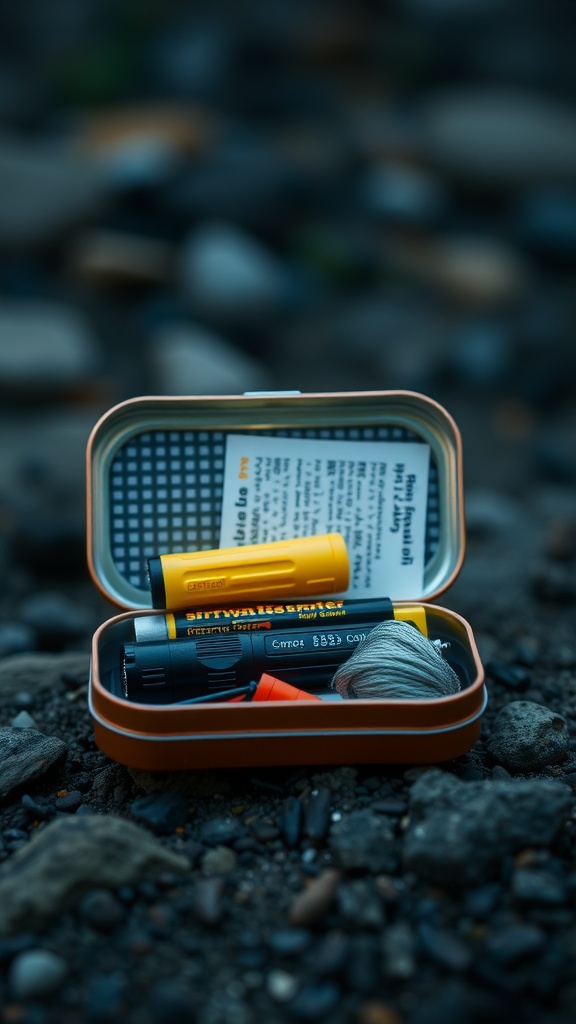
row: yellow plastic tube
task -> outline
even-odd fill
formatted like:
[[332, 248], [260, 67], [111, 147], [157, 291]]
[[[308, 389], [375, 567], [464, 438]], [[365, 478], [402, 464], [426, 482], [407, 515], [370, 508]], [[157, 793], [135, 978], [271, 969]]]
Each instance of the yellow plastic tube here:
[[153, 607], [174, 610], [220, 605], [223, 600], [236, 602], [257, 598], [265, 600], [344, 592], [349, 584], [349, 561], [346, 545], [341, 534], [331, 533], [270, 543], [187, 553], [164, 554], [148, 559], [148, 565]]

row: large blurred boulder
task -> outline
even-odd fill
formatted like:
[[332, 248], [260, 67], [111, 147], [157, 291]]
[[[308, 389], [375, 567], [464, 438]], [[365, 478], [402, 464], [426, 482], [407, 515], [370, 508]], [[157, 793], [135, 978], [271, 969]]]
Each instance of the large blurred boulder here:
[[539, 94], [504, 89], [480, 88], [459, 88], [437, 94], [421, 105], [422, 144], [427, 156], [451, 175], [482, 184], [511, 186], [518, 183], [573, 179], [576, 174], [576, 113], [568, 106]]
[[19, 250], [46, 244], [58, 239], [73, 225], [95, 215], [101, 208], [104, 193], [99, 173], [91, 164], [60, 143], [20, 141], [0, 134], [0, 246]]
[[[71, 307], [51, 302], [29, 300], [25, 303], [13, 301], [0, 302], [0, 388], [23, 392], [58, 392], [88, 381], [99, 367], [99, 353], [96, 339], [89, 321], [77, 310]], [[2, 201], [0, 187], [0, 206]]]
[[149, 355], [155, 390], [161, 394], [240, 394], [246, 391], [268, 390], [271, 385], [271, 377], [263, 364], [213, 333], [195, 324], [176, 323], [163, 326], [154, 333], [149, 342]]

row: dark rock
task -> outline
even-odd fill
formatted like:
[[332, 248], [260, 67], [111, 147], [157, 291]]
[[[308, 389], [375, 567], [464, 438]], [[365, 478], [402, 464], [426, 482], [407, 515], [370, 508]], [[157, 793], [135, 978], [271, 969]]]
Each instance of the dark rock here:
[[346, 925], [356, 928], [381, 929], [384, 923], [384, 915], [382, 902], [376, 890], [369, 880], [363, 879], [354, 879], [340, 885], [337, 892], [337, 902], [338, 910]]
[[530, 576], [531, 585], [535, 596], [543, 602], [554, 602], [560, 604], [570, 604], [576, 601], [576, 578], [571, 566], [555, 562], [547, 561], [539, 563], [532, 568]]
[[156, 875], [162, 871], [188, 872], [188, 861], [164, 848], [144, 830], [135, 825], [109, 815], [63, 816], [48, 824], [11, 858], [0, 873], [0, 935], [12, 934], [27, 928], [39, 928], [45, 926], [65, 910], [71, 907], [90, 889], [103, 886], [111, 888]]
[[445, 929], [437, 927], [426, 922], [421, 922], [418, 927], [418, 937], [428, 957], [452, 971], [463, 972], [467, 970], [471, 964], [473, 955], [472, 950], [458, 935]]
[[486, 920], [493, 913], [502, 897], [502, 888], [497, 884], [486, 884], [467, 891], [464, 897], [464, 910], [467, 915], [477, 920]]
[[145, 825], [157, 834], [170, 834], [179, 826], [184, 825], [188, 811], [188, 801], [182, 794], [169, 791], [163, 793], [149, 794], [139, 798], [132, 803], [130, 808], [132, 813], [138, 822]]
[[318, 977], [327, 977], [340, 975], [343, 971], [347, 962], [350, 945], [349, 939], [342, 931], [329, 931], [320, 938], [319, 943], [315, 946], [313, 962], [311, 966], [313, 973]]
[[77, 602], [57, 592], [34, 594], [26, 599], [20, 607], [20, 615], [23, 622], [35, 630], [39, 643], [43, 650], [59, 650], [67, 643], [90, 635], [94, 625], [92, 616], [88, 611], [81, 608]]
[[422, 109], [426, 153], [438, 164], [457, 177], [491, 186], [500, 186], [535, 181], [571, 180], [576, 170], [576, 119], [571, 109], [535, 93], [485, 87], [465, 89], [460, 85], [454, 89], [427, 98]]
[[256, 821], [251, 825], [255, 839], [260, 843], [267, 843], [272, 842], [278, 838], [281, 834], [280, 829], [275, 825], [269, 822], [263, 821]]
[[152, 1021], [156, 1024], [189, 1024], [191, 1017], [191, 1009], [194, 1004], [194, 992], [183, 983], [174, 979], [157, 981], [152, 988], [149, 999]]
[[441, 180], [422, 170], [398, 164], [381, 167], [377, 166], [370, 169], [360, 185], [359, 198], [362, 208], [371, 216], [384, 218], [388, 223], [422, 226], [434, 224], [441, 217], [448, 205], [448, 198]]
[[497, 929], [490, 935], [485, 944], [486, 951], [500, 964], [506, 967], [513, 967], [542, 950], [546, 942], [546, 934], [539, 926], [526, 922], [514, 922]]
[[510, 884], [510, 890], [515, 900], [523, 907], [542, 907], [547, 908], [565, 906], [569, 898], [568, 886], [562, 879], [549, 872], [539, 869], [519, 868], [513, 872]]
[[125, 1000], [127, 993], [128, 980], [123, 972], [119, 970], [104, 974], [96, 974], [89, 983], [85, 1006], [86, 1016], [89, 1024], [112, 1024], [122, 1016], [125, 1009]]
[[34, 246], [58, 239], [66, 229], [83, 218], [94, 215], [101, 206], [103, 191], [96, 171], [89, 163], [53, 142], [25, 143], [5, 136], [0, 147], [0, 238], [3, 244], [19, 248]]
[[35, 630], [30, 626], [22, 622], [14, 621], [16, 622], [4, 622], [0, 624], [0, 659], [13, 655], [35, 650], [37, 646], [37, 636]]
[[15, 706], [23, 710], [30, 711], [34, 705], [34, 698], [28, 691], [21, 691], [13, 697]]
[[12, 719], [10, 724], [12, 728], [27, 729], [37, 729], [37, 725], [31, 715], [26, 710], [22, 710]]
[[391, 796], [386, 798], [376, 800], [370, 803], [370, 809], [377, 813], [394, 817], [401, 817], [408, 811], [408, 803], [400, 798]]
[[517, 236], [520, 241], [543, 256], [571, 262], [576, 258], [576, 197], [573, 192], [562, 190], [540, 189], [527, 193], [519, 200], [514, 215], [514, 220]]
[[375, 936], [363, 934], [359, 934], [352, 937], [349, 948], [345, 974], [347, 985], [355, 993], [360, 993], [365, 996], [374, 994], [379, 990], [380, 980], [380, 968], [381, 954], [379, 942]]
[[195, 915], [200, 923], [210, 927], [216, 927], [221, 921], [225, 912], [225, 908], [223, 898], [224, 882], [221, 876], [213, 876], [198, 881], [195, 886], [193, 896], [193, 907]]
[[508, 688], [514, 690], [524, 690], [529, 685], [531, 674], [526, 668], [520, 665], [510, 664], [499, 662], [489, 661], [486, 665], [486, 671], [488, 675]]
[[384, 971], [388, 978], [400, 981], [407, 981], [415, 976], [417, 968], [417, 937], [409, 921], [400, 920], [386, 927], [383, 936]]
[[285, 844], [289, 847], [292, 848], [298, 845], [302, 833], [303, 807], [302, 801], [296, 797], [291, 796], [286, 798], [282, 806], [281, 829]]
[[200, 831], [200, 838], [201, 842], [211, 845], [230, 845], [243, 834], [244, 829], [241, 823], [237, 818], [231, 817], [225, 818], [215, 818], [208, 821], [203, 824]]
[[334, 1010], [341, 998], [341, 990], [335, 983], [328, 981], [305, 984], [289, 1005], [290, 1015], [299, 1020], [313, 1021], [321, 1019]]
[[555, 765], [564, 762], [570, 753], [570, 739], [566, 720], [545, 706], [529, 701], [514, 701], [501, 710], [495, 718], [487, 744], [487, 750], [490, 756], [511, 771], [528, 772], [536, 772], [548, 765]]
[[194, 307], [222, 320], [227, 318], [250, 321], [268, 316], [273, 312], [287, 307], [292, 286], [288, 271], [272, 252], [254, 238], [231, 223], [204, 222], [195, 229], [185, 242], [181, 252], [179, 276], [182, 290]]
[[37, 653], [15, 654], [0, 661], [0, 695], [6, 697], [14, 695], [21, 691], [26, 691], [33, 695], [42, 689], [55, 691], [61, 683], [63, 672], [81, 672], [88, 678], [90, 658], [87, 653]]
[[109, 890], [101, 888], [94, 888], [83, 897], [78, 904], [78, 913], [82, 919], [99, 931], [106, 933], [112, 931], [123, 919], [125, 911], [119, 899]]
[[280, 929], [271, 933], [268, 939], [268, 944], [271, 950], [276, 953], [285, 956], [299, 956], [309, 947], [312, 940], [312, 935], [307, 929], [294, 927], [287, 929]]
[[42, 775], [65, 756], [67, 751], [66, 743], [56, 737], [43, 735], [35, 729], [26, 729], [3, 727], [0, 731], [0, 798], [4, 798], [15, 789]]
[[53, 994], [59, 990], [68, 972], [68, 966], [63, 958], [50, 950], [37, 948], [28, 950], [17, 955], [11, 963], [8, 976], [8, 984], [12, 997], [17, 1001], [23, 1000], [40, 999]]
[[82, 803], [82, 793], [78, 790], [68, 790], [65, 794], [56, 798], [55, 807], [57, 811], [68, 812], [76, 812]]
[[503, 858], [527, 846], [546, 847], [551, 843], [562, 828], [570, 802], [570, 790], [562, 783], [548, 779], [522, 780], [488, 780], [464, 783], [444, 772], [434, 769], [423, 774], [414, 784], [411, 791], [411, 823], [404, 840], [404, 866], [428, 881], [450, 887], [464, 887], [478, 884], [494, 877]]
[[55, 815], [55, 806], [35, 799], [30, 794], [24, 794], [21, 799], [21, 803], [31, 818], [40, 821], [47, 820]]
[[340, 873], [333, 869], [325, 869], [292, 901], [289, 911], [289, 922], [296, 927], [308, 927], [322, 918], [333, 904], [340, 879]]
[[573, 483], [576, 478], [576, 459], [572, 445], [562, 437], [543, 434], [534, 445], [534, 468], [538, 475], [546, 481], [562, 485]]
[[[455, 346], [450, 360], [449, 371], [463, 387], [487, 390], [501, 386], [509, 377], [514, 365], [514, 353], [511, 339], [504, 324], [498, 320], [485, 319], [468, 322], [460, 328]], [[510, 500], [506, 501], [502, 495], [492, 494], [492, 526], [500, 530], [510, 525], [509, 517], [514, 506]], [[480, 496], [473, 493], [467, 501], [467, 524], [469, 518], [472, 530], [476, 533], [480, 510], [476, 510], [475, 503]], [[489, 512], [486, 508], [484, 516]]]
[[330, 812], [332, 797], [332, 791], [326, 787], [321, 787], [312, 793], [305, 806], [304, 819], [304, 834], [313, 842], [321, 843], [327, 835], [330, 825]]
[[546, 556], [560, 561], [569, 561], [576, 557], [576, 519], [569, 517], [558, 517], [553, 519], [549, 525], [544, 544], [544, 551]]
[[329, 845], [337, 863], [347, 870], [352, 870], [394, 873], [398, 860], [393, 823], [385, 817], [375, 814], [369, 808], [352, 812], [340, 821], [333, 824], [329, 840]]
[[202, 872], [205, 876], [229, 874], [234, 871], [237, 865], [237, 855], [233, 850], [223, 845], [210, 848], [202, 855], [201, 862]]
[[167, 395], [184, 393], [207, 394], [236, 394], [251, 390], [255, 391], [270, 389], [271, 378], [265, 365], [235, 345], [202, 326], [185, 322], [171, 323], [157, 329], [148, 341], [148, 357], [158, 393]]
[[106, 813], [112, 810], [123, 810], [130, 794], [130, 781], [126, 770], [122, 765], [108, 763], [105, 767], [95, 772], [90, 793], [91, 800], [98, 809]]

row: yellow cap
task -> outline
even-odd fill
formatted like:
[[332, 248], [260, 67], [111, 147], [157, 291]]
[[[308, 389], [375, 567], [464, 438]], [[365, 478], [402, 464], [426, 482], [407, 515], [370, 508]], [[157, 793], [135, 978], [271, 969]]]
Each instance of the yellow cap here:
[[148, 561], [153, 607], [175, 610], [219, 605], [223, 599], [238, 602], [248, 599], [280, 599], [318, 594], [338, 593], [347, 590], [349, 583], [349, 563], [347, 549], [343, 538], [338, 532], [262, 544], [195, 552], [160, 555]]

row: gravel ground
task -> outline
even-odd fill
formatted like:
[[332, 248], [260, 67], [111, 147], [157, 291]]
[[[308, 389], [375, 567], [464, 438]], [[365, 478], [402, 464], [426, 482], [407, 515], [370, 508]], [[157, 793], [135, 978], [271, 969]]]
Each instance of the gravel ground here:
[[[516, 0], [473, 0], [464, 11], [445, 0], [399, 0], [383, 13], [363, 4], [250, 5], [240, 20], [233, 4], [217, 3], [210, 17], [196, 5], [68, 4], [62, 1], [43, 8], [30, 2], [0, 14], [0, 534], [0, 1018], [3, 1024], [249, 1024], [264, 1021], [348, 1024], [483, 1024], [487, 1021], [565, 1024], [574, 1020], [576, 943], [576, 361], [573, 344], [576, 253], [574, 16], [570, 4], [523, 3], [521, 37]], [[88, 579], [85, 555], [84, 450], [91, 425], [114, 402], [141, 394], [224, 393], [296, 387], [306, 391], [412, 388], [443, 402], [461, 428], [464, 444], [468, 548], [463, 571], [441, 601], [471, 622], [486, 671], [490, 699], [477, 745], [463, 757], [436, 766], [348, 765], [151, 774], [116, 765], [96, 748], [87, 703], [90, 639], [100, 622], [115, 612]]]

